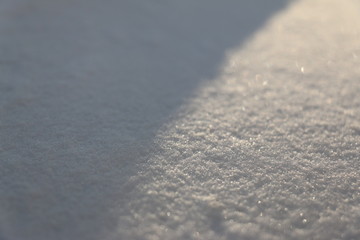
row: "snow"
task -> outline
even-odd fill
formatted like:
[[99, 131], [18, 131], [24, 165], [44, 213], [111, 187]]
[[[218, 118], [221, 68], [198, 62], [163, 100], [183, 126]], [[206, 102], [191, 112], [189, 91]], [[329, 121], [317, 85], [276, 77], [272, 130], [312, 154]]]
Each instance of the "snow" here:
[[0, 6], [0, 239], [230, 239], [360, 239], [360, 205], [359, 161], [360, 153], [360, 67], [360, 29], [359, 2], [355, 0], [244, 1], [230, 0], [223, 1], [207, 0], [189, 1], [92, 0], [56, 1], [30, 0], [3, 0]]

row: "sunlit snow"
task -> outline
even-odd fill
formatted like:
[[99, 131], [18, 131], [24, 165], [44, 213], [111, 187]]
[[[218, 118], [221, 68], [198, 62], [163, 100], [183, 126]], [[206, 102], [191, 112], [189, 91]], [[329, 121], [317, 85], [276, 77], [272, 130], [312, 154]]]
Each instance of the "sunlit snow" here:
[[312, 239], [360, 239], [360, 97], [360, 14], [360, 2], [355, 0], [301, 0], [297, 1], [275, 0], [225, 0], [171, 1], [149, 0], [91, 0], [55, 1], [33, 0], [1, 0], [0, 8], [0, 240], [90, 239]]

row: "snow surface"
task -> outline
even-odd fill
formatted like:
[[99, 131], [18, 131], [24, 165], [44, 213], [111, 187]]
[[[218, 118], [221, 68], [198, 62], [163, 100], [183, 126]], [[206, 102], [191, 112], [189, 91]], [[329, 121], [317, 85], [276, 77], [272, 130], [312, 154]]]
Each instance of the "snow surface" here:
[[360, 97], [360, 2], [356, 0], [245, 1], [233, 0], [163, 1], [117, 0], [1, 0], [0, 7], [0, 240], [47, 239], [351, 239], [360, 239]]

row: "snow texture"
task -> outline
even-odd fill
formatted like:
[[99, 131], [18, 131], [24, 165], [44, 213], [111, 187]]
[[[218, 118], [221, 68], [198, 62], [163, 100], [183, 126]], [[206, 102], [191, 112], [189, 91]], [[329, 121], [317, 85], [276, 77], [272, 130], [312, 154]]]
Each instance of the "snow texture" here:
[[0, 7], [0, 240], [96, 239], [360, 239], [360, 66], [360, 2], [356, 0], [243, 1], [235, 0], [218, 1], [212, 0], [184, 1], [96, 0], [1, 0]]

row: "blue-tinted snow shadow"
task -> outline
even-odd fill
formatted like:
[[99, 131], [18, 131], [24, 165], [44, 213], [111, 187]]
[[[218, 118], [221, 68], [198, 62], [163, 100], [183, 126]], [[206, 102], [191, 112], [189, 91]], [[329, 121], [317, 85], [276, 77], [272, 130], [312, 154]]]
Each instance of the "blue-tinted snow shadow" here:
[[[100, 235], [116, 226], [116, 217], [111, 214], [112, 207], [121, 208], [122, 196], [132, 189], [126, 184], [130, 177], [137, 173], [137, 166], [144, 157], [157, 131], [192, 93], [202, 81], [210, 80], [215, 77], [228, 49], [239, 46], [264, 24], [269, 18], [288, 4], [287, 0], [223, 0], [191, 0], [173, 1], [107, 0], [39, 1], [25, 3], [10, 14], [15, 27], [10, 32], [2, 46], [9, 57], [12, 50], [16, 53], [11, 61], [15, 64], [5, 69], [13, 80], [5, 83], [3, 90], [8, 96], [9, 106], [17, 111], [7, 110], [3, 123], [9, 123], [9, 146], [8, 155], [18, 163], [7, 167], [11, 170], [3, 177], [9, 182], [20, 182], [29, 183], [28, 190], [20, 189], [15, 196], [16, 201], [7, 201], [5, 211], [13, 219], [3, 229], [15, 228], [35, 239], [98, 239]], [[16, 89], [25, 98], [26, 108], [21, 108], [13, 93]], [[25, 119], [22, 127], [11, 123]], [[30, 192], [35, 192], [37, 197], [33, 198]]]

